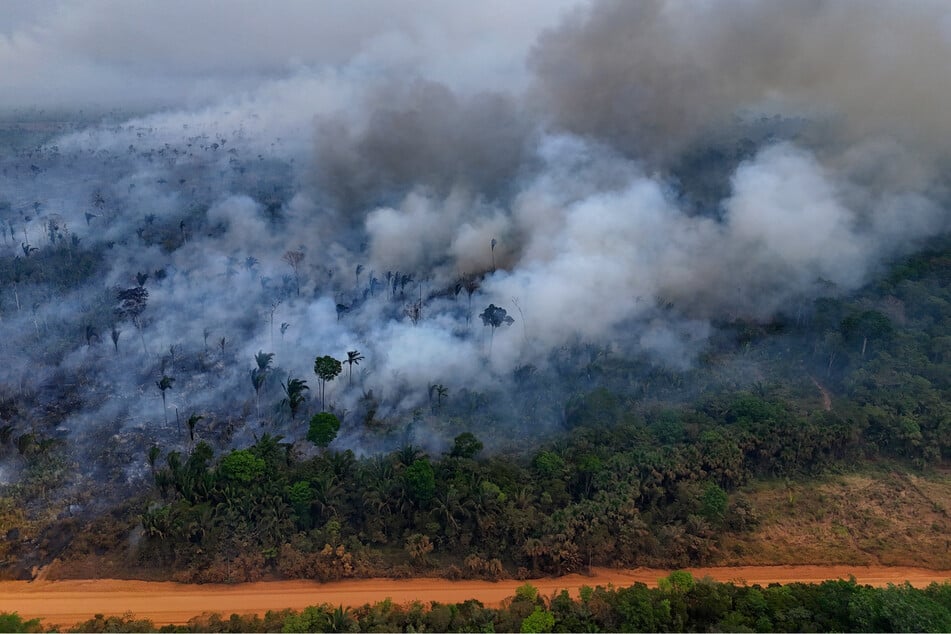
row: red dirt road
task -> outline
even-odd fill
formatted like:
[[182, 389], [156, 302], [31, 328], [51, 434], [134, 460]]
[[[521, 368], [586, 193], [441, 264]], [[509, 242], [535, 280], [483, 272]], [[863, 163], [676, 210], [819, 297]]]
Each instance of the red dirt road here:
[[[104, 579], [64, 581], [0, 582], [0, 612], [17, 612], [24, 618], [41, 617], [45, 623], [69, 626], [90, 618], [95, 614], [118, 615], [131, 612], [140, 618], [148, 618], [157, 624], [184, 623], [190, 618], [205, 612], [261, 614], [270, 609], [298, 608], [324, 603], [354, 607], [388, 598], [398, 603], [421, 601], [458, 602], [474, 598], [490, 606], [497, 606], [525, 582], [512, 580], [494, 583], [482, 581], [448, 581], [443, 579], [419, 578], [405, 580], [378, 579], [352, 580], [322, 584], [308, 581], [282, 581], [229, 585], [201, 585]], [[882, 586], [907, 581], [921, 588], [934, 581], [951, 581], [951, 570], [941, 571], [907, 567], [819, 566], [761, 566], [756, 567], [698, 568], [690, 570], [697, 578], [708, 576], [719, 581], [753, 584], [801, 582], [816, 582], [854, 576], [859, 583]], [[596, 568], [591, 576], [573, 575], [557, 578], [534, 579], [529, 582], [547, 596], [566, 588], [575, 595], [581, 586], [609, 585], [626, 586], [640, 581], [653, 586], [667, 571], [651, 569], [619, 570]]]

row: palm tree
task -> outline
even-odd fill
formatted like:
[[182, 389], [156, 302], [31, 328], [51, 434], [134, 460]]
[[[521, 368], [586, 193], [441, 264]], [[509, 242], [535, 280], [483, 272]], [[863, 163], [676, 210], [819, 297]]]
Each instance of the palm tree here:
[[419, 447], [410, 444], [406, 444], [398, 449], [395, 453], [397, 463], [407, 467], [421, 456], [425, 455], [425, 452]]
[[448, 395], [448, 388], [447, 388], [441, 384], [433, 384], [430, 389], [430, 400], [432, 396], [434, 392], [437, 398], [436, 411], [441, 410], [441, 405], [442, 399]]
[[172, 387], [175, 379], [163, 374], [160, 380], [156, 382], [157, 387], [160, 389], [163, 402], [163, 409], [165, 417], [165, 424], [167, 427], [168, 423], [166, 400], [166, 391]]
[[347, 352], [348, 357], [344, 362], [349, 365], [349, 385], [352, 385], [352, 369], [353, 365], [359, 365], [360, 361], [364, 360], [364, 356], [357, 350]]
[[300, 271], [305, 255], [303, 250], [290, 250], [285, 253], [282, 258], [291, 268], [293, 272], [296, 285], [296, 293], [299, 298], [300, 294]]
[[289, 378], [286, 384], [282, 382], [282, 387], [285, 393], [286, 398], [282, 400], [282, 404], [288, 405], [293, 419], [295, 418], [298, 410], [305, 400], [304, 391], [310, 388], [303, 379]]
[[187, 424], [190, 438], [190, 442], [193, 446], [195, 438], [195, 429], [198, 422], [204, 418], [202, 415], [192, 414], [187, 420]]
[[338, 507], [342, 505], [346, 490], [342, 484], [342, 481], [333, 474], [324, 472], [311, 480], [311, 484], [313, 488], [313, 500], [312, 504], [317, 510], [322, 518], [336, 517], [338, 514]]
[[457, 514], [464, 515], [464, 509], [461, 503], [458, 490], [454, 486], [450, 486], [443, 492], [434, 496], [434, 509], [436, 514], [443, 519], [446, 532], [453, 537], [460, 528], [460, 524], [456, 518]]
[[409, 555], [413, 561], [417, 561], [424, 565], [428, 563], [428, 554], [432, 551], [434, 547], [428, 535], [417, 533], [408, 537], [405, 542], [404, 549]]
[[356, 625], [354, 619], [351, 615], [351, 608], [341, 606], [337, 607], [329, 618], [328, 627], [328, 632], [345, 632], [352, 631], [352, 627]]
[[253, 387], [255, 391], [256, 403], [256, 411], [259, 415], [259, 395], [261, 389], [265, 384], [269, 372], [274, 353], [266, 353], [259, 351], [255, 356], [257, 367], [250, 370], [250, 375]]
[[468, 306], [466, 316], [466, 324], [468, 329], [470, 322], [472, 310], [472, 296], [479, 288], [480, 284], [475, 275], [469, 274], [462, 280], [462, 287], [466, 290], [468, 298]]
[[532, 562], [532, 567], [533, 573], [537, 574], [538, 570], [538, 559], [545, 554], [547, 549], [543, 541], [536, 538], [529, 538], [523, 543], [522, 550], [524, 554], [531, 558]]

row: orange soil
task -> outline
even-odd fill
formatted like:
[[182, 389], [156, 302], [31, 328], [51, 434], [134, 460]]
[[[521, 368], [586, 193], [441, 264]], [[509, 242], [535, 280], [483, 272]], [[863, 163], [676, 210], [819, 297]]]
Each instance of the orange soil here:
[[[460, 602], [474, 597], [489, 606], [497, 606], [525, 582], [512, 580], [494, 583], [482, 581], [450, 581], [428, 577], [404, 580], [378, 579], [352, 580], [322, 584], [308, 581], [279, 581], [229, 585], [201, 585], [109, 579], [58, 581], [0, 582], [0, 612], [17, 612], [24, 618], [41, 617], [45, 623], [69, 626], [90, 618], [95, 614], [120, 615], [130, 612], [139, 618], [149, 618], [156, 624], [185, 623], [190, 618], [206, 612], [260, 614], [270, 609], [294, 608], [298, 610], [310, 605], [325, 603], [355, 607], [389, 598], [398, 603], [418, 601]], [[716, 580], [751, 584], [815, 582], [852, 576], [860, 583], [880, 586], [908, 581], [913, 585], [923, 587], [934, 581], [951, 581], [951, 570], [942, 571], [905, 567], [843, 566], [764, 566], [690, 569], [697, 578], [708, 576]], [[566, 588], [575, 595], [581, 586], [606, 585], [627, 586], [637, 582], [653, 585], [669, 572], [655, 569], [619, 570], [596, 568], [591, 576], [573, 575], [529, 581], [546, 597]]]

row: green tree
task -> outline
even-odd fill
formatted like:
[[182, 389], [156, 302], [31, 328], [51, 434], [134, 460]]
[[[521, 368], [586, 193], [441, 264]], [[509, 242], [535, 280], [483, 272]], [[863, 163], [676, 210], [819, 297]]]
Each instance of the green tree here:
[[861, 356], [864, 357], [869, 339], [887, 339], [892, 335], [893, 327], [890, 320], [883, 314], [877, 311], [868, 310], [858, 314], [853, 314], [843, 319], [840, 325], [842, 336], [847, 341], [856, 343], [861, 341]]
[[320, 390], [321, 406], [322, 410], [326, 410], [325, 399], [325, 393], [326, 383], [335, 379], [342, 371], [342, 365], [340, 361], [330, 356], [323, 356], [315, 358], [314, 371], [320, 381]]
[[326, 632], [335, 631], [330, 626], [332, 618], [329, 612], [330, 608], [329, 604], [324, 604], [320, 606], [309, 606], [299, 613], [291, 613], [285, 619], [281, 631], [286, 633], [307, 632]]
[[264, 475], [266, 468], [266, 464], [264, 460], [255, 456], [249, 449], [235, 450], [219, 462], [218, 471], [221, 476], [229, 480], [246, 484], [258, 479]]
[[934, 632], [951, 632], [951, 610], [930, 598], [923, 592], [914, 588], [907, 583], [898, 586], [890, 584], [885, 588], [859, 587], [849, 602], [849, 611], [855, 631]]
[[669, 577], [658, 579], [658, 586], [664, 593], [673, 594], [682, 594], [690, 591], [695, 586], [695, 581], [692, 574], [689, 571], [679, 570], [670, 573]]
[[309, 482], [304, 480], [295, 483], [287, 488], [287, 497], [298, 517], [299, 523], [302, 528], [310, 528], [312, 519], [310, 511], [310, 507], [314, 497], [314, 491]]
[[7, 613], [9, 612], [0, 612], [0, 632], [37, 632], [42, 631], [40, 624], [40, 619], [23, 620], [17, 612]]
[[408, 493], [415, 501], [421, 505], [427, 503], [433, 498], [436, 489], [435, 474], [434, 470], [429, 460], [425, 458], [421, 458], [416, 460], [406, 468], [403, 477]]
[[520, 631], [523, 633], [544, 633], [553, 631], [555, 624], [555, 618], [552, 612], [546, 610], [539, 606], [536, 606], [533, 612], [522, 621]]
[[701, 506], [700, 511], [703, 516], [708, 520], [715, 523], [719, 523], [723, 521], [727, 509], [728, 501], [728, 495], [720, 486], [711, 481], [705, 488], [700, 498]]
[[322, 412], [314, 415], [311, 419], [306, 438], [310, 441], [321, 447], [327, 447], [336, 437], [341, 425], [340, 421], [334, 414], [326, 412]]
[[534, 463], [535, 467], [542, 476], [548, 478], [558, 478], [563, 477], [566, 466], [564, 460], [556, 453], [549, 451], [543, 451], [535, 456]]
[[538, 589], [530, 583], [526, 583], [516, 588], [516, 599], [527, 601], [532, 603], [536, 602], [538, 595]]
[[456, 437], [450, 455], [454, 457], [458, 457], [470, 459], [474, 458], [483, 448], [483, 443], [473, 434], [469, 432], [464, 432]]

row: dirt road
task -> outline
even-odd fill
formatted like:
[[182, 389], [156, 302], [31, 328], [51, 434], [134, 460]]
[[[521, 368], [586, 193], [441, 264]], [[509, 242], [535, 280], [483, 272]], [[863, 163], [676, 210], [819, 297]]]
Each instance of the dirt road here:
[[[356, 606], [389, 598], [396, 602], [423, 601], [457, 602], [473, 598], [495, 607], [524, 582], [449, 581], [442, 579], [419, 578], [407, 580], [374, 579], [345, 581], [325, 584], [303, 581], [264, 582], [235, 585], [189, 585], [166, 582], [107, 580], [0, 582], [0, 612], [16, 611], [25, 618], [41, 617], [46, 623], [68, 626], [90, 618], [95, 614], [119, 615], [132, 611], [137, 617], [151, 619], [157, 624], [184, 623], [190, 618], [205, 612], [262, 614], [269, 609], [295, 608], [324, 603], [335, 605]], [[820, 582], [827, 579], [855, 577], [859, 583], [878, 585], [908, 581], [916, 586], [925, 586], [934, 581], [951, 581], [951, 570], [943, 571], [898, 567], [826, 566], [765, 566], [759, 567], [704, 568], [690, 569], [696, 577], [709, 576], [719, 581], [754, 584], [800, 582]], [[598, 568], [589, 576], [573, 575], [557, 578], [536, 579], [530, 582], [546, 596], [566, 588], [575, 595], [582, 585], [630, 585], [638, 581], [653, 585], [669, 572], [655, 569], [615, 570]]]

